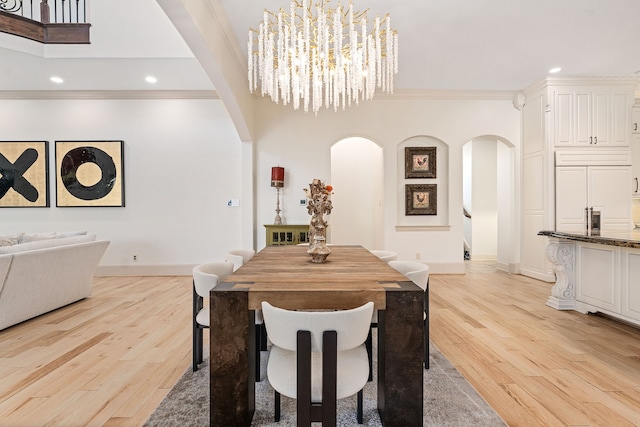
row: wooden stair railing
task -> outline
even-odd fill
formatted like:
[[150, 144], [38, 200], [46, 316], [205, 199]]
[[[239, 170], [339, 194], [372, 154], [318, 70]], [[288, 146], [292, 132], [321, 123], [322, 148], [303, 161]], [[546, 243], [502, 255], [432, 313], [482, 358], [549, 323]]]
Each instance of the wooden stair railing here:
[[[0, 32], [22, 37], [45, 44], [90, 44], [90, 38], [89, 31], [91, 24], [82, 22], [50, 22], [51, 16], [48, 0], [41, 0], [40, 5], [40, 21], [23, 16], [24, 12], [22, 0], [13, 0], [13, 5], [8, 5], [8, 0], [0, 0]], [[56, 4], [56, 9], [53, 16], [56, 21], [59, 14], [64, 21], [66, 16], [71, 20], [71, 0], [55, 0]], [[80, 0], [76, 0], [76, 20], [79, 21], [78, 13], [79, 9], [77, 5]], [[57, 12], [57, 3], [61, 1], [62, 13]], [[65, 14], [65, 1], [69, 6], [69, 16]], [[34, 17], [31, 12], [30, 16]]]

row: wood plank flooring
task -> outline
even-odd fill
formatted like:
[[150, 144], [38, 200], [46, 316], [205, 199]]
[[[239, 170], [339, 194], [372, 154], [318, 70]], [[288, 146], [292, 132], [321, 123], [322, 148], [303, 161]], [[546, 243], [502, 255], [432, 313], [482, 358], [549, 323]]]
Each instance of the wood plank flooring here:
[[[469, 275], [432, 275], [430, 281], [431, 339], [510, 426], [640, 426], [640, 330], [604, 317], [557, 311], [544, 305], [552, 284], [500, 272], [478, 264], [470, 264]], [[93, 297], [0, 332], [0, 426], [138, 426], [143, 424], [191, 362], [191, 277], [101, 277], [96, 279]]]
[[510, 426], [640, 426], [640, 330], [605, 317], [556, 310], [544, 305], [552, 285], [522, 276], [513, 276], [505, 273], [479, 269], [476, 273], [457, 276], [431, 276], [431, 338], [448, 358]]

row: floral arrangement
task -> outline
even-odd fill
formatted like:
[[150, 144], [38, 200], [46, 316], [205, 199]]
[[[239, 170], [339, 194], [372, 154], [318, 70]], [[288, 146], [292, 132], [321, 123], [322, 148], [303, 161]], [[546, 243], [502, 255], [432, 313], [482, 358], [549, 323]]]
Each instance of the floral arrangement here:
[[326, 245], [326, 232], [327, 222], [324, 216], [331, 213], [333, 207], [331, 199], [333, 192], [333, 187], [330, 185], [325, 185], [323, 181], [319, 179], [314, 179], [308, 189], [303, 189], [308, 200], [307, 205], [308, 212], [311, 216], [309, 235], [311, 240], [308, 252], [312, 257], [313, 262], [321, 263], [326, 261], [326, 258], [331, 252]]

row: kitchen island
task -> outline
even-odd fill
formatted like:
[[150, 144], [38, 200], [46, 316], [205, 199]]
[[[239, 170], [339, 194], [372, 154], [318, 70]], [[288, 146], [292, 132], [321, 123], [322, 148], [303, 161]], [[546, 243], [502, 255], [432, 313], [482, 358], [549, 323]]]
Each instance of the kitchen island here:
[[545, 256], [553, 265], [556, 277], [556, 282], [546, 304], [558, 310], [574, 310], [584, 313], [600, 312], [636, 325], [640, 326], [640, 230], [636, 228], [629, 232], [603, 232], [599, 234], [581, 234], [556, 231], [540, 231], [538, 235], [550, 237]]

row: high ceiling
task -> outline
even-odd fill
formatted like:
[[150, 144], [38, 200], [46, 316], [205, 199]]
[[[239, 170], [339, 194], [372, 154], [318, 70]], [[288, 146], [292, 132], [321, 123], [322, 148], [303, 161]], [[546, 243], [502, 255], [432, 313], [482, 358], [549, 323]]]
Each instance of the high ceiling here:
[[[640, 0], [353, 0], [355, 10], [369, 9], [369, 19], [389, 12], [393, 26], [399, 33], [399, 70], [395, 85], [396, 89], [419, 90], [520, 90], [542, 79], [552, 67], [563, 67], [560, 76], [633, 76], [640, 72]], [[155, 0], [93, 0], [91, 4], [92, 44], [88, 46], [44, 46], [0, 33], [0, 91], [39, 90], [134, 90], [165, 89], [180, 90], [213, 89], [211, 83], [170, 21]], [[206, 0], [223, 6], [234, 34], [232, 38], [245, 58], [248, 27], [257, 27], [264, 9], [276, 10], [289, 7], [289, 0]], [[65, 85], [53, 86], [48, 79], [51, 74], [62, 74]], [[147, 74], [155, 74], [160, 81], [151, 88], [142, 78]]]

